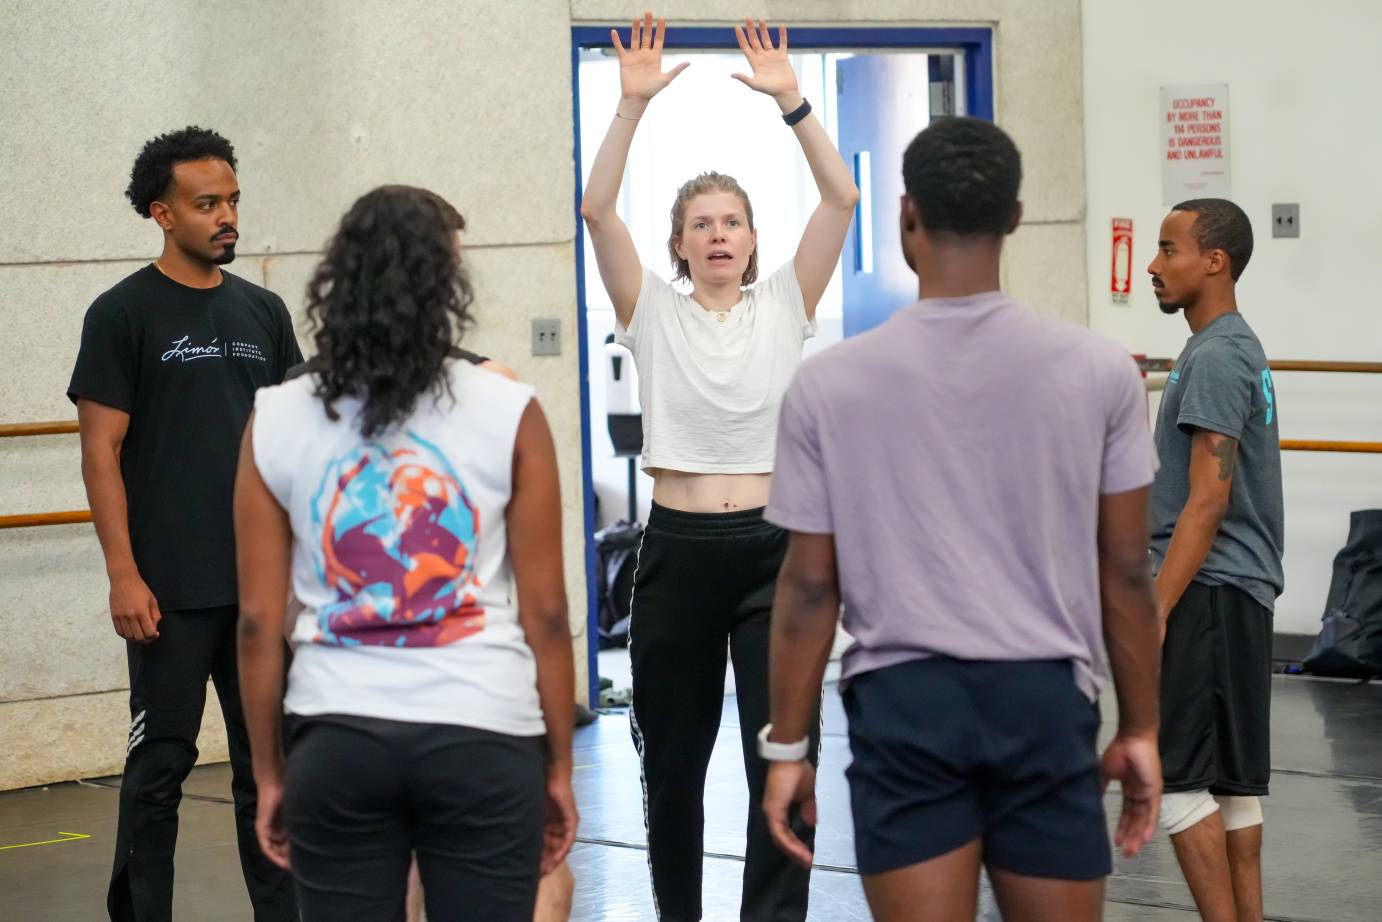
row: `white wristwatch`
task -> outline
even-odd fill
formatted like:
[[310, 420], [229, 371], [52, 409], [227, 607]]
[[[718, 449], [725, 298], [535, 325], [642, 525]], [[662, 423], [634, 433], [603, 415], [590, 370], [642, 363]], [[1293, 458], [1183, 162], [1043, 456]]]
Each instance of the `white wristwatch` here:
[[786, 744], [782, 743], [770, 742], [768, 737], [772, 729], [772, 724], [768, 723], [760, 730], [757, 736], [757, 748], [759, 756], [767, 761], [782, 762], [793, 762], [800, 761], [806, 758], [809, 746], [809, 737], [805, 737], [795, 742]]

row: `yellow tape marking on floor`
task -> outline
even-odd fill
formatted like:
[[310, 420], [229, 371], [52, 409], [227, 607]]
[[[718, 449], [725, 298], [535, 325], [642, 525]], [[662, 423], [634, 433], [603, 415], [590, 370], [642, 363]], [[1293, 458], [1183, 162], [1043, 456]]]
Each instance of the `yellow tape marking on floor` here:
[[63, 832], [59, 831], [58, 835], [62, 836], [63, 838], [34, 842], [0, 846], [0, 850], [5, 850], [47, 845], [80, 840], [90, 838], [90, 835], [77, 833]]

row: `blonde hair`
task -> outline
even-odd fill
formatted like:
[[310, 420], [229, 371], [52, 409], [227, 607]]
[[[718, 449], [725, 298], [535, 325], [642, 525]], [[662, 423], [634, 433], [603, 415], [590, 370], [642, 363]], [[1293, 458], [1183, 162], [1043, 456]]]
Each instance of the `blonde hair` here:
[[[675, 270], [673, 281], [689, 280], [689, 262], [677, 254], [676, 243], [682, 235], [686, 208], [689, 201], [698, 195], [717, 192], [737, 195], [743, 202], [750, 231], [754, 229], [753, 210], [747, 194], [733, 177], [715, 172], [707, 172], [699, 175], [683, 184], [679, 189], [671, 210], [671, 232], [667, 245], [670, 258]], [[741, 285], [749, 286], [758, 278], [758, 254], [756, 244], [741, 279]]]

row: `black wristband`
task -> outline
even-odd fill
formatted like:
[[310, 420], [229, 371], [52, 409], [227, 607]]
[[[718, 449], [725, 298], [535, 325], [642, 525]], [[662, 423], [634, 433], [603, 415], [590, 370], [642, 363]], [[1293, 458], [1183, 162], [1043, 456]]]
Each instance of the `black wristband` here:
[[810, 103], [804, 98], [800, 106], [791, 112], [782, 116], [784, 123], [788, 126], [794, 126], [805, 118], [812, 110]]

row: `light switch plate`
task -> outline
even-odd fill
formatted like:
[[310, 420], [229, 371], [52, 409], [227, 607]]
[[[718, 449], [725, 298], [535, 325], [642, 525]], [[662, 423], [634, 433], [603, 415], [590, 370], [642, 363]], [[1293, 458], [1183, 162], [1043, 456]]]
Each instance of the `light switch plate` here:
[[561, 323], [559, 318], [533, 318], [532, 323], [532, 356], [555, 356], [561, 354]]
[[1300, 236], [1300, 221], [1299, 204], [1295, 203], [1272, 204], [1272, 237], [1277, 238], [1296, 238]]

